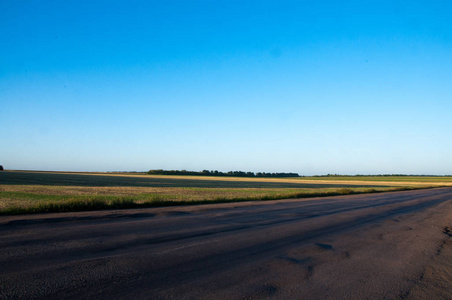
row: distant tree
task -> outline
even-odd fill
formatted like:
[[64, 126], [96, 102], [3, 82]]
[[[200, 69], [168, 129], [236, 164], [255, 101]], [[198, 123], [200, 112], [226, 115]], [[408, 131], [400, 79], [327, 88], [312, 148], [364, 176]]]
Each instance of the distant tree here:
[[272, 173], [258, 172], [256, 175], [254, 172], [234, 171], [230, 171], [226, 173], [216, 170], [191, 171], [183, 170], [168, 170], [159, 169], [155, 170], [151, 170], [146, 173], [153, 175], [179, 175], [202, 176], [224, 176], [247, 177], [299, 177], [299, 173]]
[[3, 171], [4, 169], [2, 165], [0, 165], [0, 171]]

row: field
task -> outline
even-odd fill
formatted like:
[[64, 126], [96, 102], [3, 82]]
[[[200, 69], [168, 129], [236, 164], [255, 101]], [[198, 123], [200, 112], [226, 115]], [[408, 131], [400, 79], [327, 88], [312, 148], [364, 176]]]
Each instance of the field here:
[[398, 176], [391, 175], [387, 176], [328, 176], [306, 177], [300, 177], [295, 179], [306, 181], [331, 182], [371, 182], [380, 184], [382, 183], [399, 184], [406, 184], [423, 185], [427, 184], [436, 185], [444, 185], [448, 186], [452, 185], [452, 176]]
[[0, 214], [21, 214], [28, 213], [74, 211], [180, 205], [242, 201], [250, 201], [313, 197], [378, 192], [447, 186], [452, 186], [452, 177], [414, 177], [410, 176], [372, 177], [311, 177], [289, 178], [244, 178], [222, 177], [178, 176], [162, 176], [139, 174], [83, 173], [5, 171], [0, 173]]

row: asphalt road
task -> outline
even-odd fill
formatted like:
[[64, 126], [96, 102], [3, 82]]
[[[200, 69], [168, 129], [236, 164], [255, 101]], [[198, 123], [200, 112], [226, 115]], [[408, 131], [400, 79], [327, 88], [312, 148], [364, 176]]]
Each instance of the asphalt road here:
[[[112, 299], [266, 299], [395, 299], [416, 297], [411, 291], [415, 288], [429, 296], [429, 287], [426, 272], [451, 245], [449, 236], [444, 228], [452, 225], [452, 188], [308, 199], [302, 199], [130, 210], [0, 217], [0, 299], [63, 298]], [[439, 297], [448, 297], [447, 290], [432, 291]], [[442, 279], [446, 287], [451, 286], [447, 273]], [[434, 271], [429, 276], [436, 282]]]

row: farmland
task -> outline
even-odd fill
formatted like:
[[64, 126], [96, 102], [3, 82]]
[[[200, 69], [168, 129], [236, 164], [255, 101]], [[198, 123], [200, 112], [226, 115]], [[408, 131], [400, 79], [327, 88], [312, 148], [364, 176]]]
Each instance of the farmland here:
[[71, 173], [57, 172], [5, 171], [0, 174], [0, 214], [13, 214], [91, 210], [148, 207], [228, 202], [241, 201], [256, 201], [295, 198], [302, 198], [402, 190], [452, 185], [452, 177], [415, 177], [409, 176], [353, 177], [308, 177], [286, 178], [248, 178], [150, 175], [130, 173]]

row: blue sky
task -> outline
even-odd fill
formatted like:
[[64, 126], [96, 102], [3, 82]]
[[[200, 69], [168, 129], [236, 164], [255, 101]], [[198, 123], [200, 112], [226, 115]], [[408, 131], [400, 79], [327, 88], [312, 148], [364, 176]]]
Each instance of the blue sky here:
[[0, 1], [0, 163], [8, 169], [87, 171], [143, 171], [151, 169], [232, 170], [275, 172], [296, 172], [306, 175], [334, 173], [345, 174], [371, 174], [394, 173], [419, 174], [452, 174], [451, 148], [452, 112], [452, 1], [97, 1], [20, 1]]

